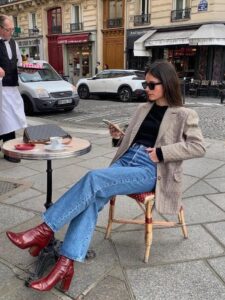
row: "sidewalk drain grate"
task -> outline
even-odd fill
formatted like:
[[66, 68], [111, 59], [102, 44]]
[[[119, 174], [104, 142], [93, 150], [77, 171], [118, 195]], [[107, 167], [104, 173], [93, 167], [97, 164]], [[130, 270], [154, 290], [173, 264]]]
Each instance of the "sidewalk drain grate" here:
[[15, 189], [21, 185], [16, 183], [5, 181], [0, 181], [0, 196], [9, 192], [9, 191], [13, 191], [11, 190]]

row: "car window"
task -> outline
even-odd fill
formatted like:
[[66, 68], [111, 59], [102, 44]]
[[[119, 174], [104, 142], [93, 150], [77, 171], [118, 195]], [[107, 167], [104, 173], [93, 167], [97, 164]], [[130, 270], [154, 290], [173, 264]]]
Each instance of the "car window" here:
[[29, 73], [27, 72], [20, 72], [19, 76], [22, 81], [25, 82], [29, 82], [48, 81], [55, 81], [62, 80], [62, 78], [60, 76], [49, 64], [45, 63], [43, 65], [43, 69], [35, 71], [35, 72], [33, 71]]
[[94, 77], [98, 79], [109, 78], [110, 76], [110, 72], [108, 71], [103, 71], [99, 73]]
[[111, 72], [111, 76], [109, 77], [113, 78], [124, 77], [132, 75], [134, 75], [134, 73], [129, 71], [117, 70], [119, 71], [113, 71]]
[[122, 73], [123, 75], [121, 76], [129, 76], [134, 75], [134, 72], [130, 71], [127, 71]]
[[110, 78], [117, 78], [123, 76], [120, 74], [123, 74], [119, 71], [112, 71], [110, 75]]
[[143, 71], [136, 71], [134, 72], [136, 76], [140, 79], [146, 80], [145, 79], [145, 72]]

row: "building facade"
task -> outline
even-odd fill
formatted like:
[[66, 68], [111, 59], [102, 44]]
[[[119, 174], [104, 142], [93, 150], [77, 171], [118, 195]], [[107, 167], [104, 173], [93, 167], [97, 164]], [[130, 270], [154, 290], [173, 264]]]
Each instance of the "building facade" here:
[[9, 15], [13, 17], [16, 30], [15, 35], [23, 56], [48, 60], [58, 72], [68, 76], [71, 82], [76, 83], [79, 78], [95, 75], [96, 61], [101, 61], [101, 68], [105, 64], [112, 68], [144, 69], [146, 64], [160, 58], [166, 59], [174, 64], [180, 77], [186, 77], [198, 79], [218, 80], [224, 80], [225, 66], [225, 2], [220, 0], [157, 0], [39, 0], [0, 0], [0, 13]]
[[136, 2], [132, 1], [128, 2], [127, 35], [127, 44], [126, 49], [127, 57], [126, 62], [128, 68], [134, 68], [143, 69], [146, 63], [162, 58], [172, 62], [175, 66], [179, 76], [200, 79], [215, 80], [220, 81], [224, 80], [225, 66], [225, 2], [217, 0], [172, 0], [168, 1], [158, 0], [144, 0]]
[[22, 54], [25, 59], [28, 55], [30, 59], [42, 59], [46, 60], [61, 74], [67, 75], [72, 83], [75, 83], [80, 77], [91, 76], [94, 72], [96, 61], [101, 59], [102, 55], [102, 48], [98, 47], [98, 43], [102, 45], [101, 34], [98, 34], [99, 40], [97, 42], [97, 34], [99, 30], [98, 22], [100, 22], [102, 14], [99, 17], [99, 11], [102, 11], [95, 0], [74, 1], [70, 0], [66, 1], [40, 0], [35, 1], [31, 0], [20, 1], [4, 0], [0, 0], [0, 13], [12, 16], [14, 21], [15, 31], [14, 36], [18, 43]]

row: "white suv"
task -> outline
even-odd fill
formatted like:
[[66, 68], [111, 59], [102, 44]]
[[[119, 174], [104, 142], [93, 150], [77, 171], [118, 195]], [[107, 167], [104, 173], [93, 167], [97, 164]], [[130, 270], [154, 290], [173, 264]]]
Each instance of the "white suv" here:
[[122, 102], [127, 102], [133, 99], [142, 98], [146, 99], [146, 94], [142, 86], [142, 82], [144, 82], [144, 78], [145, 76], [143, 71], [133, 70], [111, 69], [102, 71], [91, 78], [83, 78], [79, 80], [77, 84], [77, 88], [78, 94], [81, 99], [85, 99], [89, 98], [90, 94], [95, 94], [99, 96], [108, 94], [111, 95], [117, 95]]

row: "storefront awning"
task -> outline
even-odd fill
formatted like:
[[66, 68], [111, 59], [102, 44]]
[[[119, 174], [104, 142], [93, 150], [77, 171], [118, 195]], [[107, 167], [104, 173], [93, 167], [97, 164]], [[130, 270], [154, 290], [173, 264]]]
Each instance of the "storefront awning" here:
[[85, 43], [89, 41], [89, 33], [83, 33], [85, 34], [81, 34], [77, 35], [79, 34], [69, 35], [65, 35], [58, 37], [57, 42], [59, 44], [72, 44]]
[[134, 42], [134, 48], [133, 53], [134, 51], [134, 56], [150, 56], [151, 51], [146, 49], [144, 44], [146, 40], [156, 32], [156, 30], [150, 30]]
[[190, 36], [189, 40], [189, 44], [192, 45], [221, 45], [225, 46], [225, 25], [223, 24], [207, 24], [203, 25]]
[[144, 44], [144, 48], [147, 47], [157, 46], [176, 45], [189, 44], [189, 37], [196, 31], [194, 30], [182, 30], [178, 31], [160, 32], [158, 32], [154, 33], [151, 37], [146, 40]]

